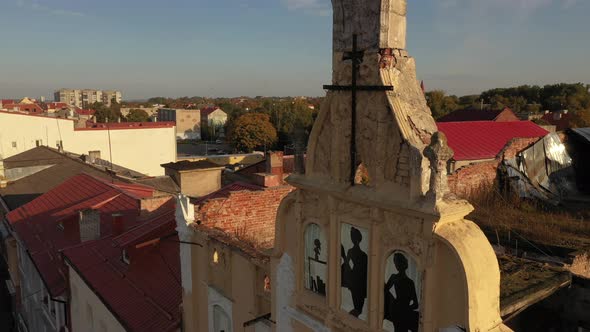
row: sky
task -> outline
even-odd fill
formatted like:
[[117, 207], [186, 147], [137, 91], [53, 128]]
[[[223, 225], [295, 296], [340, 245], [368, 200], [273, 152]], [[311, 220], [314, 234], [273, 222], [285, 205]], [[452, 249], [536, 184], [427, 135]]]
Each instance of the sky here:
[[[237, 96], [323, 96], [322, 85], [331, 83], [331, 0], [0, 0], [0, 97], [8, 98], [45, 96], [51, 99], [55, 89], [66, 88], [119, 89], [126, 100], [163, 96], [173, 97], [186, 96], [226, 97]], [[417, 60], [418, 78], [424, 80], [428, 90], [441, 89], [450, 94], [474, 94], [490, 88], [530, 84], [548, 84], [560, 82], [590, 82], [589, 54], [590, 0], [408, 0], [408, 51]]]

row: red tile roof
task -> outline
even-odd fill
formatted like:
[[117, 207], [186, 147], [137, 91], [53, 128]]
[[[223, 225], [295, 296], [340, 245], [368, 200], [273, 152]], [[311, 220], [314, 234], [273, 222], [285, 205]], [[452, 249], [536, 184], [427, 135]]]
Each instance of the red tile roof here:
[[467, 109], [457, 110], [446, 115], [438, 119], [437, 118], [437, 122], [450, 122], [473, 121], [519, 121], [519, 119], [514, 113], [511, 109], [506, 107], [507, 108], [495, 110], [477, 109]]
[[46, 103], [44, 108], [47, 109], [61, 109], [68, 108], [68, 104], [61, 102], [49, 102], [51, 103]]
[[14, 104], [14, 100], [10, 99], [1, 99], [0, 102], [0, 104], [6, 105], [7, 104]]
[[[81, 277], [128, 331], [175, 331], [180, 327], [181, 315], [179, 307], [182, 303], [182, 289], [180, 279], [180, 258], [178, 236], [166, 237], [175, 233], [174, 207], [166, 212], [115, 238], [110, 237], [69, 248], [63, 251], [64, 258]], [[124, 247], [130, 256], [130, 264], [123, 263], [121, 258]], [[158, 240], [153, 243], [138, 249], [136, 245], [151, 240]]]
[[448, 144], [455, 152], [453, 160], [469, 160], [492, 159], [496, 157], [510, 140], [517, 138], [526, 138], [543, 137], [548, 134], [548, 131], [529, 121], [500, 122], [488, 121], [481, 121], [477, 122], [447, 122], [437, 123], [438, 129], [446, 135], [448, 140]]
[[[57, 296], [63, 293], [67, 285], [64, 275], [63, 266], [59, 263], [58, 254], [59, 250], [81, 243], [77, 229], [68, 227], [71, 222], [76, 223], [78, 219], [77, 213], [88, 208], [98, 209], [101, 213], [101, 222], [100, 227], [101, 237], [111, 235], [112, 221], [111, 213], [121, 213], [125, 215], [125, 229], [138, 224], [137, 217], [140, 210], [140, 202], [137, 197], [114, 185], [86, 174], [81, 174], [71, 178], [43, 195], [11, 212], [7, 215], [7, 219], [18, 236], [23, 242], [30, 256], [37, 268], [45, 284], [52, 296]], [[58, 227], [60, 223], [64, 226], [63, 230]]]
[[3, 108], [10, 109], [19, 109], [17, 110], [21, 111], [36, 113], [43, 113], [43, 110], [39, 105], [35, 104], [3, 104]]
[[200, 110], [201, 117], [202, 116], [206, 116], [210, 114], [219, 109], [221, 109], [218, 107], [208, 107]]

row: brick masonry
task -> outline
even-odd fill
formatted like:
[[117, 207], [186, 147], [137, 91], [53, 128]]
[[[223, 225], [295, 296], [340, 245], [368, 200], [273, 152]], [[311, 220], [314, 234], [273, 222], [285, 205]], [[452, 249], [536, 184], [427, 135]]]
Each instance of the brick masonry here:
[[535, 143], [540, 138], [515, 138], [508, 143], [495, 159], [476, 163], [460, 168], [448, 176], [448, 180], [450, 191], [460, 197], [465, 197], [474, 192], [494, 185], [496, 179], [498, 167], [503, 160], [508, 160], [513, 158], [519, 153]]
[[294, 189], [291, 185], [279, 186], [281, 187], [266, 188], [254, 191], [246, 190], [230, 192], [228, 197], [224, 197], [209, 199], [195, 206], [195, 216], [203, 225], [214, 228], [218, 228], [252, 244], [260, 248], [269, 248], [273, 246], [275, 234], [275, 221], [278, 207], [283, 198]]

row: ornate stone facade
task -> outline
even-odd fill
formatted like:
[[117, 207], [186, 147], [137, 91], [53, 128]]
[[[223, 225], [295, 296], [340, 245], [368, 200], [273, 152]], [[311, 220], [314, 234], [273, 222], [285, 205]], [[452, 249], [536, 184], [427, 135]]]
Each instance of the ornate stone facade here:
[[[340, 88], [328, 93], [315, 124], [309, 141], [306, 174], [293, 174], [286, 180], [298, 189], [284, 198], [277, 217], [274, 256], [272, 262], [273, 316], [276, 320], [275, 331], [437, 331], [442, 329], [476, 331], [506, 331], [499, 314], [500, 275], [496, 257], [487, 239], [474, 223], [463, 219], [473, 208], [467, 203], [450, 197], [443, 167], [452, 154], [443, 135], [439, 134], [416, 77], [415, 63], [405, 50], [406, 0], [334, 0], [334, 26], [333, 85]], [[315, 236], [308, 238], [306, 230], [314, 229]], [[353, 49], [353, 35], [357, 35], [357, 49]], [[378, 88], [393, 85], [393, 92]], [[360, 88], [353, 92], [356, 83]]]

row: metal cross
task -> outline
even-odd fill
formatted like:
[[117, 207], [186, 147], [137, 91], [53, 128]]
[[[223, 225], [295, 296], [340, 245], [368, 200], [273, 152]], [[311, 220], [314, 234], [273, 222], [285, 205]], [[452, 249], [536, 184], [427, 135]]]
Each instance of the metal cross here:
[[357, 160], [356, 143], [356, 109], [357, 103], [356, 99], [358, 91], [391, 91], [395, 88], [392, 86], [361, 86], [357, 85], [357, 76], [360, 70], [359, 66], [363, 61], [364, 51], [358, 51], [357, 40], [357, 36], [355, 33], [352, 37], [352, 52], [346, 52], [343, 57], [343, 60], [352, 60], [352, 74], [351, 85], [325, 85], [322, 87], [326, 90], [337, 91], [351, 91], [352, 95], [351, 116], [351, 133], [350, 152], [351, 158], [350, 181], [353, 186], [354, 184]]

